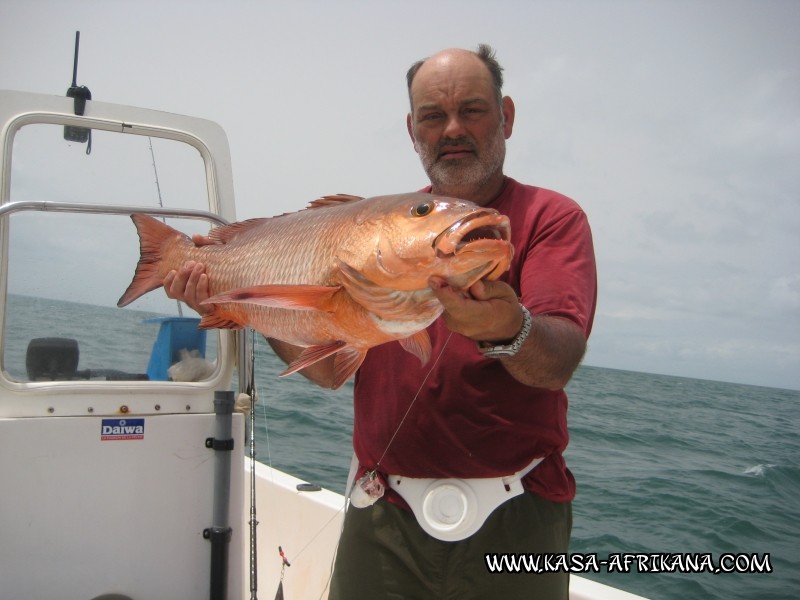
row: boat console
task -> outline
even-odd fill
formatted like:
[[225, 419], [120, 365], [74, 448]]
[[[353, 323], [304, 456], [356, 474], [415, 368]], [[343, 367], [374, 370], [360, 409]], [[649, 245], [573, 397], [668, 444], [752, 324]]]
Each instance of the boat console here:
[[[138, 259], [139, 243], [130, 213], [150, 213], [191, 234], [235, 219], [232, 177], [227, 139], [219, 126], [206, 120], [88, 100], [76, 115], [74, 98], [4, 91], [0, 95], [0, 472], [5, 488], [0, 506], [0, 578], [3, 598], [158, 598], [183, 599], [243, 597], [247, 571], [244, 451], [245, 427], [242, 413], [231, 414], [232, 396], [245, 388], [248, 374], [247, 346], [242, 332], [198, 330], [196, 314], [156, 292], [123, 309], [115, 303], [130, 281]], [[172, 367], [185, 361], [198, 368], [177, 370]]]

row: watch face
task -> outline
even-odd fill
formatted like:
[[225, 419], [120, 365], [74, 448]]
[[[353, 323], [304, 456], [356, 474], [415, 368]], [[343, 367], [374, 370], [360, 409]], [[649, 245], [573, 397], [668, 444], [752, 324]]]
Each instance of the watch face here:
[[494, 358], [504, 356], [514, 356], [515, 354], [514, 350], [509, 346], [502, 346], [498, 347], [494, 347], [483, 349], [481, 351], [483, 355], [490, 358]]
[[491, 358], [506, 356], [515, 356], [525, 341], [530, 332], [532, 321], [532, 315], [524, 305], [520, 304], [523, 314], [523, 324], [520, 331], [510, 345], [501, 345], [486, 347], [482, 347], [479, 342], [479, 351], [485, 356]]

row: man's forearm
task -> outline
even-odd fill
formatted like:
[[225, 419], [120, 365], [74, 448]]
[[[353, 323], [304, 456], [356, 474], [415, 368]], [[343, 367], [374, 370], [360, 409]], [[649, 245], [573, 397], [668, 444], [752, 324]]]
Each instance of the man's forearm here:
[[533, 387], [539, 387], [555, 390], [565, 387], [584, 355], [586, 348], [586, 339], [580, 328], [573, 322], [564, 318], [542, 315], [533, 317], [529, 335], [517, 354], [512, 357], [504, 357], [500, 359], [507, 371], [520, 382]]

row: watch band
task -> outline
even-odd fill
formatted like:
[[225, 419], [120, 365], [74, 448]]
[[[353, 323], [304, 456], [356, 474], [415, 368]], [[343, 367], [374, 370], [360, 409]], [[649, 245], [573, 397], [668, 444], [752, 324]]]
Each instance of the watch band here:
[[532, 316], [529, 310], [525, 306], [520, 303], [523, 315], [523, 323], [519, 332], [513, 340], [508, 344], [488, 346], [484, 347], [479, 343], [479, 350], [485, 357], [489, 358], [508, 357], [516, 355], [525, 341], [531, 330], [532, 324]]

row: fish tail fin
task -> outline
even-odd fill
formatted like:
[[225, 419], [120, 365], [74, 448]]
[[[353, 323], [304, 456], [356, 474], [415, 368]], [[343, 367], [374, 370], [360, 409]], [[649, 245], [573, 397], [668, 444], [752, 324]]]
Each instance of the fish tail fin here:
[[131, 215], [140, 239], [140, 259], [137, 265], [132, 282], [116, 304], [122, 308], [148, 292], [162, 286], [164, 274], [160, 273], [163, 254], [163, 249], [166, 241], [176, 236], [188, 239], [185, 235], [155, 218], [145, 214], [137, 213]]

